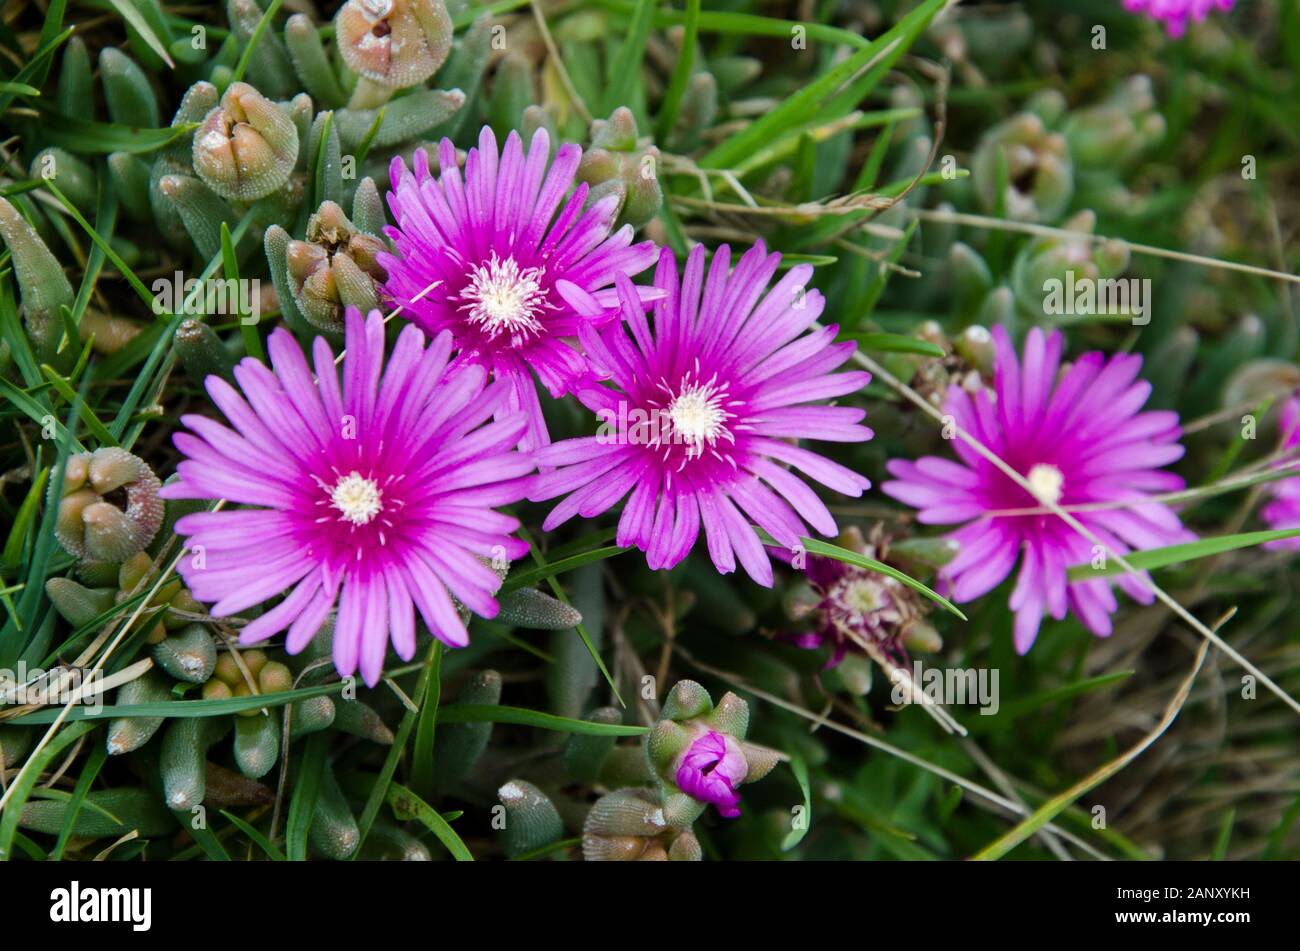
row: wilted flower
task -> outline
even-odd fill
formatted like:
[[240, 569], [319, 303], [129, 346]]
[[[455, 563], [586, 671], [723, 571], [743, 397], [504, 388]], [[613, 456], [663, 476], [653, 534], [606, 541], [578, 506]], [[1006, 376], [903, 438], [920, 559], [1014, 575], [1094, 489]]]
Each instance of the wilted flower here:
[[120, 562], [142, 551], [156, 535], [164, 516], [164, 505], [160, 498], [160, 483], [150, 467], [138, 457], [118, 447], [105, 447], [95, 451], [71, 456], [66, 465], [56, 520], [56, 536], [64, 549], [75, 556], [98, 562]]
[[548, 170], [550, 139], [545, 130], [537, 130], [525, 155], [520, 137], [512, 132], [500, 154], [492, 130], [484, 126], [477, 149], [469, 150], [463, 180], [452, 141], [444, 139], [439, 150], [440, 175], [433, 179], [424, 150], [415, 150], [413, 175], [399, 158], [392, 161], [389, 203], [398, 224], [386, 229], [400, 256], [380, 254], [377, 262], [389, 273], [385, 289], [412, 321], [431, 334], [451, 329], [458, 352], [455, 366], [480, 365], [512, 387], [511, 406], [523, 408], [529, 417], [525, 449], [549, 442], [532, 376], [534, 372], [550, 394], [558, 399], [588, 372], [587, 362], [568, 343], [584, 326], [601, 326], [617, 320], [617, 297], [610, 288], [616, 275], [637, 274], [654, 262], [656, 251], [651, 241], [633, 245], [630, 225], [610, 233], [621, 199], [611, 194], [583, 211], [589, 188], [583, 183], [569, 193], [583, 151], [577, 145], [562, 144]]
[[[864, 645], [884, 658], [899, 655], [910, 646], [936, 651], [941, 644], [938, 633], [924, 620], [930, 604], [912, 589], [890, 576], [820, 555], [807, 555], [804, 571], [806, 585], [797, 587], [790, 601], [791, 615], [798, 619], [809, 618], [815, 623], [812, 631], [786, 635], [786, 639], [805, 649], [832, 648], [825, 667], [837, 666], [848, 652], [865, 650]], [[888, 548], [877, 530], [868, 543], [858, 529], [849, 527], [837, 541], [843, 548], [883, 562], [888, 560]]]
[[413, 602], [432, 633], [450, 646], [464, 646], [469, 638], [451, 596], [480, 616], [495, 617], [499, 576], [478, 558], [519, 557], [528, 547], [509, 535], [519, 523], [491, 507], [517, 502], [531, 460], [513, 450], [526, 423], [520, 413], [504, 413], [498, 422], [486, 423], [510, 398], [505, 384], [487, 385], [481, 367], [449, 376], [450, 335], [442, 334], [426, 348], [423, 334], [412, 326], [402, 332], [384, 371], [384, 323], [377, 310], [367, 317], [348, 311], [342, 388], [328, 343], [315, 339], [314, 374], [292, 336], [281, 327], [268, 340], [273, 369], [245, 358], [234, 371], [243, 396], [218, 376], [207, 377], [207, 391], [235, 429], [192, 414], [181, 419], [194, 433], [177, 433], [174, 442], [187, 458], [178, 465], [180, 479], [162, 490], [167, 498], [222, 499], [257, 508], [186, 515], [176, 523], [192, 552], [178, 568], [197, 599], [216, 602], [211, 613], [226, 617], [287, 591], [283, 600], [241, 629], [242, 643], [259, 642], [288, 627], [287, 649], [297, 654], [318, 631], [338, 601], [333, 650], [336, 667], [344, 677], [359, 669], [368, 685], [377, 682], [390, 638], [399, 656], [409, 660], [416, 650]]
[[[1270, 487], [1271, 501], [1261, 509], [1260, 517], [1272, 530], [1300, 529], [1300, 477], [1279, 480]], [[1282, 435], [1282, 449], [1293, 450], [1300, 445], [1300, 395], [1296, 395], [1283, 402], [1279, 412], [1279, 428]], [[1272, 549], [1300, 550], [1300, 537], [1267, 542], [1264, 547]], [[1281, 464], [1294, 465], [1296, 460], [1292, 457]]]
[[[887, 468], [896, 479], [881, 486], [887, 494], [920, 510], [919, 521], [929, 524], [966, 524], [951, 535], [961, 549], [945, 570], [955, 601], [971, 601], [999, 585], [1025, 553], [1009, 605], [1015, 613], [1014, 644], [1022, 655], [1034, 644], [1044, 612], [1061, 620], [1069, 608], [1094, 635], [1108, 636], [1117, 604], [1106, 578], [1068, 582], [1067, 568], [1094, 560], [1093, 545], [1057, 516], [1042, 509], [1043, 499], [1066, 507], [1090, 503], [1116, 503], [1115, 507], [1074, 511], [1074, 516], [1114, 552], [1165, 546], [1193, 539], [1169, 506], [1150, 500], [1149, 493], [1182, 489], [1182, 478], [1159, 469], [1183, 456], [1177, 414], [1169, 411], [1138, 412], [1150, 395], [1151, 384], [1136, 379], [1142, 360], [1138, 355], [1086, 353], [1058, 378], [1063, 339], [1059, 331], [1046, 335], [1036, 328], [1029, 332], [1022, 361], [1018, 360], [1005, 328], [993, 328], [996, 351], [995, 399], [985, 390], [971, 396], [957, 387], [950, 388], [944, 409], [958, 426], [1023, 475], [1035, 491], [1031, 495], [960, 439], [952, 442], [961, 462], [934, 457], [890, 461]], [[1115, 579], [1122, 589], [1141, 603], [1151, 603], [1154, 595], [1138, 576], [1124, 575]]]
[[1169, 36], [1180, 37], [1185, 33], [1189, 21], [1201, 22], [1213, 10], [1227, 12], [1233, 8], [1235, 0], [1123, 0], [1125, 9], [1134, 13], [1140, 13], [1163, 23]]
[[298, 155], [299, 145], [297, 129], [287, 113], [248, 84], [236, 81], [225, 91], [218, 106], [210, 111], [193, 135], [193, 166], [206, 185], [223, 198], [249, 203], [270, 194], [288, 182]]

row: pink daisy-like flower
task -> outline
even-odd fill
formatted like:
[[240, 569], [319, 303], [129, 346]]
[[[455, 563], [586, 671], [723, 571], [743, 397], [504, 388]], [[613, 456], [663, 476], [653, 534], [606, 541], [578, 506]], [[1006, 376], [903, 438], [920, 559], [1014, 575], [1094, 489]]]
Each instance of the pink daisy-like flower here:
[[[1059, 621], [1070, 609], [1094, 635], [1108, 636], [1117, 604], [1107, 579], [1068, 582], [1067, 568], [1094, 560], [1093, 545], [1058, 516], [1041, 511], [1044, 498], [1066, 507], [1090, 503], [1124, 503], [1122, 507], [1073, 511], [1073, 515], [1113, 552], [1159, 547], [1195, 539], [1167, 505], [1149, 500], [1149, 494], [1182, 489], [1183, 479], [1160, 468], [1183, 456], [1177, 413], [1166, 411], [1139, 412], [1150, 394], [1151, 384], [1137, 379], [1141, 357], [1087, 352], [1058, 378], [1063, 342], [1061, 332], [1029, 331], [1021, 364], [1003, 327], [994, 327], [996, 399], [983, 390], [972, 397], [959, 387], [949, 387], [944, 410], [957, 425], [1021, 474], [1036, 490], [1032, 496], [959, 438], [952, 441], [961, 462], [927, 456], [915, 461], [891, 460], [886, 468], [897, 479], [881, 486], [887, 494], [920, 510], [919, 521], [930, 524], [965, 524], [951, 535], [961, 549], [943, 571], [955, 601], [968, 602], [996, 587], [1022, 561], [1009, 605], [1015, 613], [1014, 643], [1021, 655], [1033, 645], [1045, 611]], [[1118, 576], [1119, 587], [1142, 604], [1152, 603], [1153, 595], [1137, 576]]]
[[[398, 225], [384, 229], [397, 248], [397, 256], [379, 254], [379, 262], [387, 272], [386, 293], [405, 308], [404, 315], [431, 334], [451, 330], [458, 354], [454, 365], [479, 364], [511, 384], [510, 408], [523, 408], [529, 417], [524, 449], [549, 443], [533, 379], [534, 373], [553, 397], [563, 397], [588, 370], [585, 359], [569, 343], [584, 325], [600, 326], [617, 318], [617, 301], [610, 286], [618, 274], [636, 275], [654, 262], [657, 253], [653, 242], [633, 243], [631, 226], [610, 232], [618, 210], [618, 195], [607, 196], [584, 211], [588, 185], [571, 186], [583, 151], [576, 144], [562, 144], [548, 170], [550, 143], [545, 130], [536, 131], [525, 155], [520, 137], [512, 131], [500, 155], [492, 129], [483, 127], [478, 148], [469, 150], [462, 179], [453, 144], [445, 138], [439, 148], [440, 177], [432, 178], [424, 149], [415, 150], [413, 175], [400, 158], [393, 158], [388, 202]], [[442, 282], [432, 294], [426, 290], [434, 281]]]
[[871, 378], [866, 372], [831, 373], [853, 354], [853, 343], [834, 343], [836, 326], [807, 332], [824, 307], [818, 291], [805, 289], [813, 268], [796, 265], [764, 296], [781, 259], [758, 244], [745, 253], [729, 275], [730, 249], [719, 247], [705, 277], [705, 249], [693, 248], [680, 283], [673, 253], [663, 250], [653, 282], [665, 295], [655, 304], [653, 329], [630, 281], [621, 275], [616, 279], [624, 320], [599, 331], [584, 327], [581, 339], [594, 366], [612, 378], [613, 387], [589, 382], [575, 393], [602, 420], [598, 435], [559, 442], [536, 453], [541, 472], [528, 497], [536, 502], [567, 494], [544, 521], [548, 532], [575, 515], [592, 518], [629, 496], [618, 525], [617, 544], [645, 550], [650, 568], [672, 568], [692, 550], [703, 524], [710, 558], [721, 573], [734, 571], [737, 558], [754, 581], [771, 587], [774, 573], [752, 521], [764, 529], [782, 546], [793, 551], [807, 533], [806, 523], [825, 535], [835, 535], [836, 525], [824, 504], [787, 466], [837, 491], [857, 497], [870, 485], [861, 475], [793, 443], [800, 437], [853, 443], [871, 438], [860, 408], [820, 405], [820, 401], [859, 391]]
[[1180, 37], [1185, 33], [1189, 21], [1201, 22], [1213, 10], [1227, 12], [1233, 8], [1235, 0], [1123, 0], [1125, 9], [1133, 13], [1139, 13], [1164, 23], [1168, 35], [1172, 37]]
[[488, 423], [509, 397], [507, 383], [485, 384], [486, 372], [479, 366], [449, 375], [450, 334], [441, 334], [426, 348], [424, 334], [409, 325], [401, 334], [384, 368], [384, 323], [377, 310], [364, 319], [355, 308], [347, 312], [342, 387], [328, 343], [315, 339], [313, 371], [293, 337], [281, 327], [268, 340], [273, 370], [248, 357], [234, 371], [243, 395], [218, 376], [207, 377], [206, 390], [234, 428], [194, 414], [181, 419], [193, 433], [177, 432], [173, 441], [186, 458], [178, 466], [179, 480], [161, 490], [170, 499], [223, 499], [252, 508], [188, 514], [175, 524], [191, 551], [178, 568], [196, 599], [214, 603], [213, 616], [231, 616], [287, 591], [284, 599], [241, 629], [242, 643], [259, 642], [288, 627], [287, 650], [296, 654], [314, 636], [338, 601], [333, 647], [335, 665], [343, 677], [359, 669], [370, 686], [378, 681], [389, 640], [404, 661], [416, 650], [414, 607], [434, 635], [451, 646], [464, 646], [469, 638], [451, 596], [480, 616], [495, 617], [498, 575], [479, 558], [520, 557], [528, 546], [511, 536], [519, 522], [492, 507], [518, 502], [533, 462], [514, 448], [526, 423], [519, 413]]
[[[1260, 512], [1261, 519], [1273, 530], [1300, 529], [1300, 477], [1282, 479], [1270, 486], [1269, 493], [1272, 499]], [[1282, 435], [1282, 449], [1291, 450], [1300, 445], [1300, 393], [1284, 401], [1279, 412], [1279, 428]], [[1300, 537], [1265, 542], [1264, 547], [1275, 550], [1300, 550]], [[1295, 457], [1281, 461], [1278, 465], [1295, 465]]]

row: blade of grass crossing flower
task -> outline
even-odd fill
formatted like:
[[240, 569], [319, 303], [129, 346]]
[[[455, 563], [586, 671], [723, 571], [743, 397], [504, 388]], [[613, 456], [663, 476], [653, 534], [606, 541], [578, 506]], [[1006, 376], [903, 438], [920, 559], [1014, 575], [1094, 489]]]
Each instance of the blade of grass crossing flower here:
[[607, 546], [573, 555], [548, 563], [544, 562], [538, 567], [511, 574], [503, 583], [500, 593], [504, 594], [517, 589], [531, 586], [542, 580], [548, 580], [584, 565], [603, 560], [622, 553], [627, 550], [617, 546]]
[[[1129, 553], [1125, 558], [1132, 567], [1141, 570], [1149, 570], [1171, 566], [1226, 552], [1291, 538], [1300, 537], [1300, 529], [1281, 529], [1250, 532], [1207, 538], [1192, 542]], [[1099, 569], [1090, 564], [1072, 566], [1067, 575], [1071, 581], [1085, 580], [1127, 573], [1125, 569], [1117, 564], [1109, 563]]]

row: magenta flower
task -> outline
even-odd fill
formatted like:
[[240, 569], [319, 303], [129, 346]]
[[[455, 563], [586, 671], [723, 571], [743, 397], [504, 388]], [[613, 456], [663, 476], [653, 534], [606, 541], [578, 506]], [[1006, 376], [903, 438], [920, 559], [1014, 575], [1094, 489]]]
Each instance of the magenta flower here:
[[729, 735], [710, 730], [693, 741], [683, 753], [675, 775], [676, 784], [685, 793], [698, 801], [715, 805], [724, 818], [734, 818], [740, 815], [739, 798], [736, 787], [745, 780], [749, 767], [739, 743]]
[[[1089, 503], [1124, 503], [1116, 507], [1074, 511], [1073, 515], [1114, 552], [1165, 546], [1194, 539], [1169, 507], [1149, 499], [1149, 493], [1182, 489], [1182, 479], [1159, 469], [1183, 456], [1177, 414], [1166, 411], [1139, 412], [1150, 394], [1150, 384], [1137, 379], [1141, 357], [1086, 352], [1057, 380], [1063, 341], [1060, 331], [1045, 335], [1035, 327], [1028, 335], [1022, 365], [1004, 328], [994, 327], [996, 399], [983, 390], [972, 398], [958, 386], [949, 387], [944, 409], [959, 426], [1021, 474], [1035, 487], [1036, 499], [958, 438], [952, 442], [961, 462], [934, 457], [889, 461], [887, 468], [897, 479], [881, 486], [887, 494], [920, 510], [919, 521], [930, 524], [965, 524], [951, 535], [961, 549], [943, 571], [956, 601], [973, 601], [999, 584], [1024, 554], [1009, 605], [1015, 613], [1014, 643], [1021, 655], [1032, 647], [1045, 611], [1060, 620], [1069, 608], [1094, 635], [1108, 636], [1117, 604], [1106, 579], [1067, 582], [1066, 568], [1094, 560], [1093, 545], [1057, 516], [1041, 510], [1043, 498], [1067, 507]], [[1119, 587], [1142, 604], [1152, 603], [1153, 595], [1137, 576], [1118, 576]]]
[[703, 246], [691, 251], [681, 284], [672, 252], [662, 251], [653, 284], [667, 295], [655, 305], [653, 330], [628, 278], [616, 277], [624, 320], [598, 331], [584, 327], [581, 339], [594, 366], [612, 378], [613, 387], [590, 382], [574, 392], [602, 421], [597, 436], [565, 440], [535, 454], [542, 470], [528, 496], [538, 502], [569, 493], [544, 520], [547, 532], [576, 515], [591, 519], [629, 495], [618, 525], [617, 544], [645, 550], [650, 568], [672, 568], [693, 548], [703, 524], [710, 558], [721, 573], [734, 571], [737, 558], [754, 581], [772, 586], [771, 562], [750, 522], [758, 524], [786, 549], [797, 549], [808, 524], [823, 534], [834, 534], [837, 526], [823, 503], [786, 465], [837, 491], [858, 497], [870, 484], [859, 474], [792, 443], [799, 438], [854, 442], [871, 438], [859, 408], [821, 405], [817, 402], [860, 390], [870, 379], [866, 372], [831, 373], [853, 353], [853, 343], [834, 344], [835, 326], [805, 333], [823, 310], [823, 297], [815, 290], [804, 290], [813, 268], [796, 265], [763, 297], [781, 258], [759, 244], [745, 253], [729, 276], [729, 248], [719, 247], [705, 280]]
[[[1284, 479], [1272, 484], [1269, 493], [1272, 500], [1259, 512], [1262, 519], [1272, 530], [1300, 529], [1300, 477]], [[1283, 402], [1279, 412], [1279, 428], [1282, 435], [1282, 449], [1293, 449], [1300, 445], [1300, 393]], [[1276, 550], [1300, 550], [1300, 537], [1265, 542], [1264, 548]], [[1280, 461], [1279, 465], [1295, 466], [1297, 460], [1293, 458]]]
[[477, 367], [449, 376], [450, 334], [441, 334], [426, 349], [421, 331], [406, 327], [384, 369], [384, 322], [376, 310], [365, 319], [353, 308], [346, 315], [346, 349], [341, 388], [331, 349], [320, 337], [314, 342], [314, 373], [292, 336], [281, 327], [268, 340], [273, 370], [249, 357], [234, 370], [243, 395], [217, 376], [207, 377], [206, 390], [234, 428], [191, 414], [181, 419], [194, 433], [176, 433], [175, 445], [187, 457], [178, 465], [179, 480], [161, 492], [172, 499], [223, 499], [249, 508], [191, 514], [176, 522], [191, 551], [178, 568], [196, 599], [214, 603], [213, 616], [228, 617], [287, 591], [284, 599], [241, 629], [242, 643], [259, 642], [288, 627], [287, 650], [296, 654], [316, 634], [338, 601], [333, 647], [335, 665], [343, 677], [359, 669], [368, 685], [377, 682], [390, 639], [399, 656], [408, 661], [416, 649], [414, 606], [436, 637], [453, 647], [469, 640], [451, 596], [480, 616], [495, 617], [498, 575], [478, 558], [519, 557], [528, 547], [510, 535], [519, 522], [492, 509], [518, 501], [532, 460], [513, 449], [526, 422], [519, 412], [488, 423], [510, 398], [506, 383], [485, 386], [486, 371]]
[[[458, 354], [453, 366], [480, 365], [511, 385], [510, 408], [524, 408], [528, 419], [524, 449], [549, 443], [533, 379], [534, 373], [553, 397], [563, 397], [587, 371], [586, 361], [569, 343], [583, 325], [600, 326], [617, 319], [617, 300], [610, 288], [616, 274], [638, 274], [656, 260], [652, 241], [633, 245], [630, 225], [610, 233], [620, 199], [611, 194], [583, 212], [589, 186], [581, 184], [570, 193], [582, 152], [578, 145], [562, 144], [548, 170], [550, 142], [544, 129], [536, 132], [525, 156], [519, 135], [511, 132], [500, 155], [491, 128], [483, 127], [477, 148], [469, 151], [462, 180], [453, 143], [444, 138], [439, 149], [440, 176], [432, 178], [424, 149], [414, 151], [414, 175], [400, 158], [393, 158], [388, 202], [398, 226], [385, 229], [399, 254], [377, 256], [388, 275], [385, 291], [417, 325], [432, 335], [450, 329]], [[427, 289], [435, 281], [441, 282], [432, 294]]]
[[1233, 8], [1235, 0], [1123, 0], [1125, 9], [1133, 13], [1140, 13], [1163, 23], [1169, 36], [1180, 37], [1185, 33], [1189, 21], [1201, 22], [1213, 10], [1227, 12]]

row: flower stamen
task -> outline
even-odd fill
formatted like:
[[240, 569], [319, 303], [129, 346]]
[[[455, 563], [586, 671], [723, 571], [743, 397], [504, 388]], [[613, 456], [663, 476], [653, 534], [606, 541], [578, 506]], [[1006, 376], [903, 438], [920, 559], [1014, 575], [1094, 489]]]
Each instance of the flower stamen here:
[[363, 477], [359, 472], [353, 470], [350, 474], [340, 479], [331, 492], [330, 499], [331, 505], [340, 512], [342, 519], [356, 526], [368, 524], [383, 510], [382, 492], [374, 480]]
[[489, 263], [471, 268], [470, 283], [463, 288], [459, 296], [465, 302], [460, 309], [467, 311], [469, 321], [477, 325], [492, 339], [506, 332], [518, 341], [543, 329], [538, 316], [545, 303], [546, 294], [541, 285], [542, 268], [521, 269], [512, 256], [501, 261], [494, 252]]

